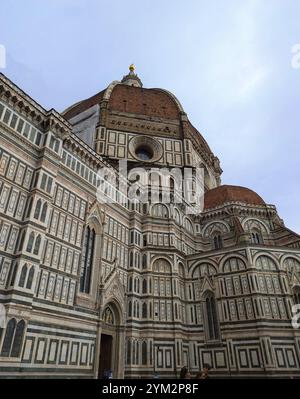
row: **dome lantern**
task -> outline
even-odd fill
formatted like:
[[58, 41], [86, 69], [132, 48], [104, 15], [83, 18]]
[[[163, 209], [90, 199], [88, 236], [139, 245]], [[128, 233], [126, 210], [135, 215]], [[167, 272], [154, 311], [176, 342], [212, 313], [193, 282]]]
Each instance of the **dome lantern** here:
[[123, 77], [121, 83], [131, 86], [140, 87], [140, 89], [143, 85], [140, 79], [136, 73], [135, 72], [135, 65], [132, 63], [129, 67], [129, 73]]

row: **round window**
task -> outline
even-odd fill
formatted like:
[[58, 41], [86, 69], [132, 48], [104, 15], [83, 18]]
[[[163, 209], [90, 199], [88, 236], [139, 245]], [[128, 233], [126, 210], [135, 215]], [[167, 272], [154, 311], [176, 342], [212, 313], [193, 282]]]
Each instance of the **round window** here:
[[152, 159], [153, 155], [153, 151], [151, 148], [144, 145], [141, 145], [140, 147], [139, 145], [135, 151], [136, 156], [140, 159], [144, 161], [148, 161]]
[[143, 162], [153, 162], [158, 161], [162, 157], [163, 153], [163, 148], [161, 143], [157, 140], [152, 138], [152, 137], [136, 135], [130, 140], [129, 145], [129, 151], [133, 158]]

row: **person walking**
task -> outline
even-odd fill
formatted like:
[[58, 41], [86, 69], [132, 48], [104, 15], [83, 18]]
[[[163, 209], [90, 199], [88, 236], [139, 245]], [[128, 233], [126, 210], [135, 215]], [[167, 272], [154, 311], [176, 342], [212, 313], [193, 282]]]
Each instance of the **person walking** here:
[[206, 379], [210, 378], [209, 375], [209, 371], [211, 370], [211, 366], [209, 364], [205, 363], [203, 366], [203, 370], [198, 372], [195, 378], [198, 379]]
[[183, 379], [190, 379], [191, 377], [189, 372], [186, 366], [183, 366], [181, 369], [180, 373], [180, 377], [178, 378]]

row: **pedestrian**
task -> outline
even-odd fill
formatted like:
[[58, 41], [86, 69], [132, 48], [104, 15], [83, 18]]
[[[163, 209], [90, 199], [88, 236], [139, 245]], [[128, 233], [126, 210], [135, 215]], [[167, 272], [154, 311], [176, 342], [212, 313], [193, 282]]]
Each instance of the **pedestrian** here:
[[209, 376], [209, 372], [211, 368], [211, 366], [207, 363], [206, 362], [203, 366], [203, 370], [198, 372], [195, 378], [198, 379], [206, 379], [210, 378]]
[[190, 378], [190, 374], [186, 366], [183, 366], [181, 369], [180, 373], [180, 377], [178, 378], [183, 379], [188, 379]]

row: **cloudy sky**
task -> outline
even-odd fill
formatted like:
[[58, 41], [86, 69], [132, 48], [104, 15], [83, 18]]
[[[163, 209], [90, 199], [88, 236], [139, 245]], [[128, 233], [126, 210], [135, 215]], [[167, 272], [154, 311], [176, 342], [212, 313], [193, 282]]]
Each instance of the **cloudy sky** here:
[[288, 227], [300, 232], [300, 162], [299, 158], [300, 140], [300, 69], [297, 62], [292, 62], [293, 46], [300, 43], [300, 1], [294, 0], [130, 0], [1, 0], [0, 9], [1, 16], [0, 43], [5, 46], [7, 57], [6, 68], [1, 70], [43, 106], [61, 111], [71, 104], [98, 92], [114, 80], [120, 79], [127, 73], [129, 64], [134, 62], [145, 87], [160, 87], [172, 91], [180, 100], [190, 119], [207, 140], [213, 151], [220, 159], [223, 171], [222, 183], [246, 186], [255, 190], [269, 203], [276, 205], [279, 213]]

